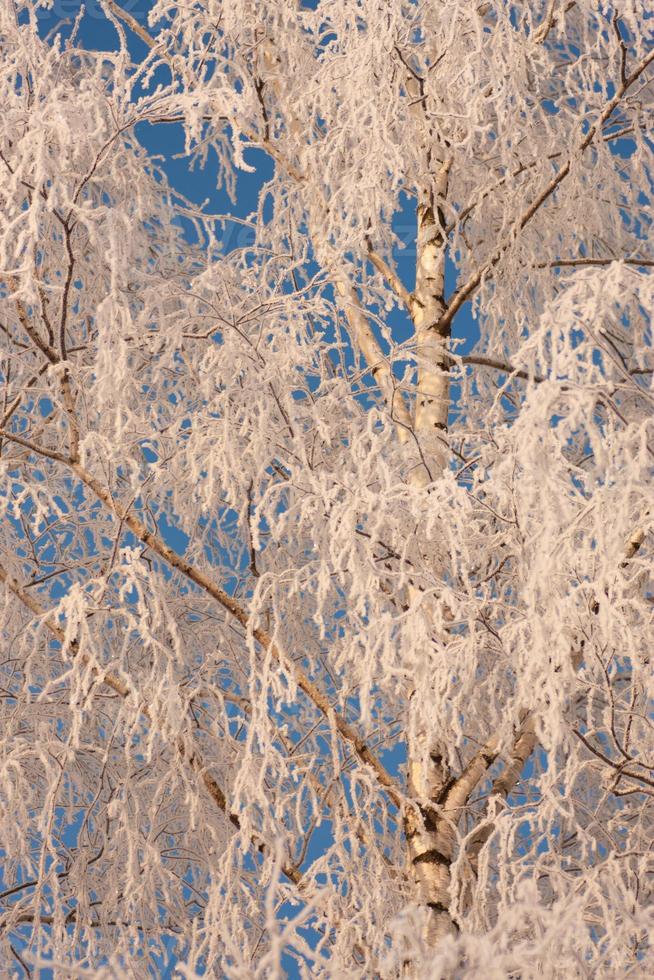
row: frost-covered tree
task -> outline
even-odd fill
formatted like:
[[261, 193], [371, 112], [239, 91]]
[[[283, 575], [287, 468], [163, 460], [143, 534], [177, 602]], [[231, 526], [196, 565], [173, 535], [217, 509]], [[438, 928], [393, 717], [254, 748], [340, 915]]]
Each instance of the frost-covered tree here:
[[[4, 0], [0, 7], [0, 424], [2, 649], [0, 747], [0, 960], [14, 976], [48, 960], [58, 976], [146, 976], [175, 960], [186, 977], [624, 978], [652, 975], [654, 804], [652, 534], [654, 253], [651, 246], [654, 44], [651, 0], [437, 0], [223, 0], [158, 0], [139, 21], [120, 0], [97, 0], [95, 11], [114, 27], [114, 51], [88, 50], [74, 26], [44, 37], [46, 0]], [[234, 200], [234, 214], [212, 214], [181, 197], [146, 144], [150, 133], [182, 126], [188, 167], [208, 168]], [[244, 219], [238, 172], [263, 171], [253, 212]], [[462, 320], [473, 308], [481, 337], [471, 354], [461, 355]], [[397, 227], [415, 215], [410, 248]]]

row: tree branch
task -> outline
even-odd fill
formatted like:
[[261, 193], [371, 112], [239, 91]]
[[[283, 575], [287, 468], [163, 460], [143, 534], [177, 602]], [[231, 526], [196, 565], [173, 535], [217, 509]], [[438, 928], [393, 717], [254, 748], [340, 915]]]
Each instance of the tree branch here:
[[[238, 815], [232, 811], [225, 793], [214, 777], [210, 774], [204, 761], [195, 746], [189, 751], [188, 742], [181, 734], [175, 741], [174, 747], [182, 760], [188, 764], [199, 779], [214, 803], [236, 830], [240, 830], [241, 825]], [[0, 582], [36, 616], [43, 620], [49, 631], [63, 644], [65, 640], [65, 632], [48, 613], [7, 571], [0, 563]], [[73, 641], [70, 645], [74, 655], [79, 656], [82, 662], [90, 666], [93, 674], [104, 684], [125, 700], [136, 694], [129, 686], [111, 672], [103, 672], [90, 664], [89, 658], [81, 652], [77, 641]], [[281, 871], [297, 888], [302, 901], [312, 901], [304, 894], [307, 884], [307, 873], [302, 871], [297, 864], [285, 860], [281, 865]], [[250, 843], [259, 854], [264, 855], [275, 850], [257, 835], [251, 834]], [[140, 702], [139, 711], [149, 722], [152, 715], [146, 703]], [[318, 913], [323, 915], [330, 929], [335, 927], [326, 913]], [[362, 957], [364, 953], [360, 945], [354, 945], [355, 952]], [[360, 839], [366, 840], [358, 826], [355, 832]], [[5, 898], [17, 889], [10, 889], [3, 894]], [[341, 916], [337, 913], [337, 925]]]
[[[522, 722], [509, 759], [504, 769], [494, 781], [488, 795], [490, 800], [496, 796], [506, 800], [518, 781], [525, 764], [537, 746], [536, 721], [533, 712], [523, 712]], [[492, 738], [474, 755], [448, 793], [445, 806], [451, 809], [464, 807], [474, 789], [486, 772], [499, 756], [499, 746], [496, 739]], [[624, 557], [620, 564], [621, 569], [636, 554], [645, 538], [646, 528], [641, 527], [634, 530], [625, 544]], [[495, 825], [491, 823], [483, 827], [473, 838], [467, 851], [472, 861], [492, 834]], [[571, 655], [574, 668], [578, 669], [581, 663], [580, 651], [573, 650]], [[627, 772], [622, 774], [639, 780], [638, 775]], [[598, 612], [597, 602], [591, 604], [591, 611]], [[620, 768], [620, 764], [609, 761], [613, 768]], [[584, 741], [575, 729], [574, 734]], [[648, 783], [644, 777], [641, 782]]]
[[377, 270], [386, 280], [388, 284], [403, 304], [410, 314], [412, 311], [412, 295], [394, 270], [389, 265], [373, 248], [370, 240], [366, 238], [368, 249], [368, 257], [373, 265]]
[[[468, 281], [457, 290], [449, 302], [440, 324], [442, 329], [448, 327], [461, 307], [473, 294], [483, 279], [492, 272], [514, 240], [515, 233], [523, 230], [544, 204], [548, 200], [571, 171], [573, 156], [570, 156], [558, 172], [537, 196], [514, 224], [511, 235], [498, 246], [489, 260], [469, 277]], [[604, 124], [615, 110], [630, 87], [642, 74], [654, 60], [654, 50], [652, 50], [620, 85], [614, 96], [606, 105], [596, 122], [591, 125], [586, 135], [578, 146], [576, 156], [581, 156], [591, 143]]]
[[266, 650], [271, 653], [274, 660], [290, 674], [297, 685], [327, 720], [333, 722], [338, 732], [353, 748], [356, 755], [363, 764], [371, 769], [378, 783], [388, 794], [397, 807], [402, 809], [407, 801], [399, 787], [352, 725], [334, 709], [328, 698], [308, 677], [297, 664], [285, 655], [274, 642], [266, 630], [252, 625], [249, 615], [239, 603], [207, 575], [176, 553], [157, 535], [150, 531], [144, 523], [128, 508], [116, 501], [108, 490], [75, 459], [70, 459], [54, 451], [43, 448], [0, 428], [0, 438], [6, 438], [41, 456], [66, 464], [78, 477], [102, 502], [106, 508], [157, 554], [214, 599]]
[[[199, 778], [215, 804], [224, 814], [236, 829], [240, 829], [240, 823], [237, 815], [231, 812], [224, 791], [209, 772], [201, 757], [195, 749], [189, 752], [185, 739], [180, 735], [175, 741], [175, 747], [181, 758], [187, 762]], [[9, 574], [4, 566], [0, 564], [0, 581], [15, 596], [37, 617], [43, 621], [48, 629], [62, 645], [66, 638], [65, 632], [35, 598]], [[74, 655], [79, 657], [83, 663], [90, 666], [93, 674], [101, 683], [108, 687], [124, 699], [138, 696], [129, 686], [112, 672], [104, 672], [91, 664], [88, 656], [81, 651], [77, 640], [69, 644]], [[297, 885], [302, 880], [302, 873], [293, 865], [288, 864], [283, 867], [284, 874]], [[151, 713], [147, 705], [141, 701], [139, 711], [147, 720], [151, 722]], [[252, 838], [252, 842], [259, 851], [266, 846]]]
[[247, 612], [239, 603], [207, 575], [175, 552], [157, 535], [150, 531], [147, 527], [133, 512], [116, 501], [108, 490], [79, 463], [75, 462], [68, 465], [78, 477], [101, 501], [104, 505], [153, 551], [218, 602], [273, 658], [284, 669], [288, 672], [298, 686], [328, 721], [333, 722], [337, 730], [344, 740], [351, 744], [359, 760], [373, 772], [377, 781], [399, 808], [404, 806], [405, 798], [399, 787], [356, 731], [333, 707], [328, 698], [307, 676], [298, 665], [279, 649], [266, 630], [253, 625]]
[[362, 354], [371, 373], [379, 385], [394, 420], [397, 424], [398, 438], [405, 443], [413, 427], [411, 415], [401, 391], [397, 388], [388, 360], [384, 355], [374, 334], [367, 315], [361, 305], [355, 289], [343, 273], [335, 279], [337, 290], [343, 301], [343, 307], [352, 333], [353, 339]]
[[622, 263], [620, 264], [647, 267], [654, 267], [654, 260], [631, 258], [580, 258], [576, 259], [565, 259], [537, 264], [536, 268], [547, 268], [587, 266], [596, 266], [600, 267], [609, 265], [616, 261]]
[[0, 428], [0, 439], [6, 439], [43, 457], [66, 464], [70, 464], [70, 459], [54, 450], [49, 449], [38, 445], [4, 428]]
[[521, 369], [516, 368], [508, 362], [482, 355], [471, 354], [452, 359], [451, 363], [454, 365], [459, 362], [465, 365], [476, 365], [491, 368], [527, 381], [532, 381], [536, 383], [541, 383], [546, 379], [538, 375], [532, 375]]

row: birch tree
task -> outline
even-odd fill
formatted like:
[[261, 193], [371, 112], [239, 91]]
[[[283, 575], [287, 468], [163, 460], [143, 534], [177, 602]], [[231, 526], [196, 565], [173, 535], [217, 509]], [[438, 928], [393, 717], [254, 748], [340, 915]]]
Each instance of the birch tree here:
[[[22, 976], [49, 964], [56, 976], [155, 977], [174, 965], [186, 977], [624, 978], [652, 975], [654, 796], [652, 641], [653, 286], [651, 237], [654, 24], [649, 0], [444, 0], [430, 5], [403, 0], [156, 0], [146, 20], [120, 0], [98, 0], [94, 10], [114, 30], [112, 51], [82, 44], [83, 7], [74, 25], [54, 29], [48, 0], [6, 0], [0, 7], [0, 424], [2, 651], [0, 750], [0, 954], [8, 975]], [[186, 166], [215, 176], [234, 204], [220, 215], [183, 197], [145, 137], [181, 126]], [[480, 332], [472, 353], [461, 353], [462, 323], [472, 309]], [[241, 191], [246, 174], [258, 174], [258, 200], [244, 207]]]

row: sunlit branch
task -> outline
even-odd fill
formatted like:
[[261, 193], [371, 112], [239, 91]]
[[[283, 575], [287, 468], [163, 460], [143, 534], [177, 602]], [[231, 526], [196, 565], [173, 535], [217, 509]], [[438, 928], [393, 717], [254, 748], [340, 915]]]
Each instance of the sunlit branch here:
[[413, 427], [411, 416], [401, 391], [396, 384], [388, 359], [384, 355], [371, 327], [369, 319], [362, 307], [355, 289], [345, 277], [341, 275], [336, 283], [354, 340], [363, 355], [368, 369], [379, 385], [383, 393], [392, 418], [398, 423], [398, 436], [402, 442], [406, 441]]
[[[509, 238], [498, 246], [489, 260], [470, 276], [467, 282], [456, 291], [449, 301], [441, 322], [442, 329], [450, 324], [460, 309], [474, 293], [482, 281], [489, 276], [511, 245], [515, 233], [523, 230], [565, 179], [571, 171], [573, 158], [571, 155], [552, 179], [526, 209], [514, 224], [514, 230]], [[629, 88], [643, 73], [654, 60], [654, 50], [648, 54], [620, 85], [612, 99], [608, 102], [597, 120], [590, 126], [587, 134], [580, 142], [575, 156], [580, 157], [593, 141], [601, 128], [621, 102]]]
[[395, 804], [401, 808], [404, 803], [404, 796], [388, 773], [353, 727], [334, 709], [328, 698], [307, 676], [300, 667], [283, 653], [264, 629], [252, 625], [249, 616], [240, 604], [203, 572], [177, 554], [157, 535], [150, 531], [144, 523], [131, 511], [114, 498], [112, 494], [78, 462], [49, 449], [40, 447], [1, 428], [0, 435], [37, 454], [69, 466], [86, 486], [93, 491], [109, 510], [158, 555], [215, 599], [264, 649], [268, 650], [281, 667], [291, 675], [294, 681], [326, 718], [333, 721], [338, 732], [354, 749], [361, 762], [372, 770], [379, 784], [389, 795]]
[[345, 740], [351, 744], [362, 763], [371, 769], [381, 787], [386, 790], [395, 804], [402, 807], [404, 796], [365, 742], [345, 719], [336, 712], [328, 698], [287, 655], [282, 652], [265, 630], [252, 624], [249, 615], [239, 603], [207, 575], [172, 550], [160, 537], [149, 530], [133, 511], [129, 511], [94, 477], [79, 463], [72, 463], [71, 468], [85, 485], [144, 543], [168, 563], [213, 598], [275, 659], [326, 718], [333, 721], [337, 730]]
[[[494, 780], [488, 795], [489, 800], [497, 797], [506, 800], [515, 787], [529, 758], [538, 745], [535, 715], [531, 712], [523, 712], [521, 725], [506, 763], [502, 771]], [[460, 808], [464, 807], [475, 788], [488, 770], [500, 756], [500, 745], [493, 737], [472, 758], [452, 788], [447, 802]], [[621, 569], [636, 555], [645, 538], [646, 527], [638, 527], [625, 543], [624, 558], [620, 565]], [[468, 856], [473, 860], [494, 831], [494, 823], [486, 823], [468, 847]], [[582, 651], [577, 648], [571, 654], [573, 668], [578, 671], [582, 661]], [[575, 729], [575, 734], [585, 745], [587, 740]], [[598, 610], [596, 599], [590, 605], [595, 614]], [[624, 765], [610, 762], [613, 767], [622, 771]], [[597, 755], [600, 751], [586, 745]], [[626, 772], [627, 777], [633, 774]]]
[[385, 279], [407, 311], [411, 312], [412, 302], [412, 297], [410, 292], [404, 285], [401, 279], [397, 274], [381, 256], [373, 249], [372, 245], [368, 240], [368, 257], [370, 261], [377, 270]]
[[618, 258], [608, 257], [610, 258], [590, 258], [562, 259], [546, 263], [538, 263], [536, 268], [578, 267], [588, 266], [591, 267], [604, 267], [610, 265], [615, 262], [620, 262], [621, 264], [639, 267], [654, 267], [654, 260], [634, 258], [626, 258], [622, 257]]
[[[224, 791], [208, 770], [196, 748], [189, 749], [186, 738], [179, 736], [175, 742], [175, 748], [179, 755], [192, 769], [201, 781], [212, 800], [235, 828], [239, 830], [240, 822], [237, 815], [231, 811]], [[91, 667], [92, 674], [98, 682], [108, 687], [125, 700], [132, 699], [138, 702], [139, 711], [147, 720], [151, 720], [151, 712], [147, 705], [127, 683], [110, 671], [103, 671], [91, 663], [87, 655], [81, 651], [77, 641], [71, 641], [70, 646], [73, 657], [79, 656], [82, 662]], [[66, 644], [66, 632], [40, 604], [9, 574], [4, 566], [0, 564], [0, 580], [11, 593], [15, 596], [38, 618], [42, 620], [52, 635], [62, 644]], [[297, 885], [302, 880], [302, 874], [295, 866], [288, 864], [283, 867], [284, 874]], [[265, 845], [253, 838], [253, 844], [260, 851], [265, 850]]]
[[[197, 748], [190, 745], [190, 736], [181, 735], [174, 740], [174, 747], [183, 763], [187, 763], [201, 782], [213, 802], [236, 830], [240, 830], [241, 822], [238, 816], [231, 808], [225, 792], [209, 771]], [[124, 700], [130, 699], [139, 701], [139, 712], [146, 720], [151, 721], [151, 712], [147, 705], [129, 685], [111, 672], [106, 672], [93, 665], [86, 654], [81, 651], [78, 641], [74, 640], [69, 644], [72, 655], [91, 667], [92, 674], [99, 682], [114, 691]], [[48, 613], [7, 571], [0, 563], [0, 582], [38, 618], [42, 620], [52, 635], [63, 645], [66, 641], [66, 632]], [[308, 877], [307, 872], [301, 870], [299, 864], [287, 860], [281, 863], [281, 872], [295, 885], [302, 900], [316, 901], [305, 894]], [[255, 832], [250, 838], [250, 845], [262, 856], [275, 852], [273, 848]], [[339, 925], [339, 916], [327, 915], [327, 929], [333, 929]], [[368, 840], [358, 820], [355, 827], [355, 833], [364, 844]], [[28, 885], [21, 884], [15, 888], [6, 890], [0, 898], [5, 897]], [[31, 921], [31, 914], [26, 917], [20, 917], [18, 921]], [[361, 958], [364, 954], [358, 945], [355, 950]], [[39, 916], [41, 923], [45, 922], [47, 917]], [[30, 884], [39, 884], [36, 880]], [[91, 928], [98, 925], [91, 923]]]

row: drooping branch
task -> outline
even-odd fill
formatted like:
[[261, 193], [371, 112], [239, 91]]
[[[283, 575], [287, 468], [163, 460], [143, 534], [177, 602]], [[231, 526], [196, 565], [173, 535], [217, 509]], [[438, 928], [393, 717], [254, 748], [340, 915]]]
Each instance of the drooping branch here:
[[[241, 829], [241, 822], [236, 812], [232, 809], [225, 792], [211, 773], [196, 746], [190, 746], [189, 738], [179, 735], [171, 745], [183, 763], [189, 767], [200, 781], [213, 802], [237, 831]], [[87, 654], [82, 651], [76, 639], [69, 643], [72, 655], [91, 668], [91, 672], [98, 682], [112, 690], [124, 700], [131, 698], [139, 700], [138, 711], [147, 721], [151, 721], [151, 713], [145, 700], [140, 698], [131, 687], [111, 671], [104, 671], [92, 664]], [[40, 604], [0, 563], [0, 582], [28, 609], [45, 624], [50, 633], [63, 645], [66, 640], [66, 632]], [[306, 892], [311, 877], [306, 870], [302, 871], [299, 864], [286, 860], [280, 864], [280, 869], [286, 878], [296, 887], [300, 900], [311, 902], [326, 920], [325, 925], [327, 929], [332, 930], [342, 925], [340, 914], [330, 909], [326, 912], [317, 907], [314, 898]], [[257, 833], [252, 833], [249, 838], [251, 847], [260, 855], [274, 854], [275, 849]], [[354, 832], [364, 844], [367, 839], [365, 832], [357, 820]], [[354, 951], [361, 959], [366, 955], [358, 943], [354, 945]], [[16, 889], [10, 889], [3, 894], [9, 895]], [[42, 923], [45, 917], [39, 916]]]
[[0, 438], [5, 438], [40, 456], [67, 465], [119, 521], [127, 527], [144, 543], [169, 564], [218, 602], [265, 650], [269, 651], [275, 661], [288, 672], [297, 685], [326, 719], [334, 724], [339, 733], [353, 748], [356, 755], [365, 766], [371, 769], [378, 783], [389, 795], [395, 805], [402, 809], [405, 803], [405, 796], [364, 740], [344, 717], [335, 710], [326, 694], [317, 687], [297, 664], [283, 653], [265, 629], [251, 623], [250, 616], [240, 604], [206, 574], [179, 555], [145, 525], [130, 508], [124, 506], [94, 477], [75, 459], [37, 445], [5, 429], [0, 429]]
[[406, 442], [413, 428], [411, 416], [401, 391], [396, 384], [388, 358], [383, 353], [371, 327], [369, 319], [360, 302], [354, 287], [344, 275], [337, 279], [336, 284], [350, 328], [353, 340], [363, 356], [370, 372], [379, 385], [389, 409], [392, 418], [396, 424], [398, 436], [401, 442]]
[[128, 509], [115, 499], [108, 489], [78, 462], [73, 462], [69, 466], [82, 482], [101, 500], [105, 507], [121, 521], [149, 548], [215, 600], [254, 638], [293, 679], [297, 685], [326, 719], [333, 722], [338, 732], [353, 748], [360, 761], [371, 770], [380, 786], [385, 790], [396, 805], [401, 808], [404, 804], [404, 796], [395, 782], [373, 753], [365, 741], [342, 715], [335, 711], [328, 698], [308, 677], [301, 668], [276, 645], [267, 631], [251, 622], [251, 618], [244, 608], [209, 576], [179, 555], [141, 521], [132, 510]]
[[[496, 798], [506, 800], [517, 784], [528, 760], [538, 745], [535, 714], [529, 710], [521, 713], [521, 723], [504, 767], [493, 782], [488, 795], [489, 800]], [[493, 736], [473, 757], [449, 790], [444, 807], [451, 812], [457, 810], [462, 812], [474, 790], [490, 768], [499, 759], [501, 750], [498, 740]], [[634, 530], [625, 543], [624, 556], [619, 567], [623, 568], [637, 553], [645, 539], [646, 527], [640, 526]], [[494, 823], [484, 823], [479, 832], [474, 835], [467, 848], [468, 857], [472, 861], [476, 860], [481, 849], [494, 831]], [[582, 650], [576, 647], [571, 653], [573, 669], [578, 670], [582, 662]], [[594, 599], [589, 606], [595, 614], [599, 607]]]
[[370, 239], [367, 239], [368, 257], [371, 263], [384, 278], [397, 297], [402, 303], [407, 311], [411, 314], [413, 298], [409, 290], [407, 289], [399, 276], [390, 266], [373, 248]]
[[451, 296], [441, 322], [440, 329], [447, 329], [460, 309], [473, 295], [482, 281], [489, 277], [513, 242], [516, 233], [523, 230], [571, 172], [573, 159], [580, 158], [593, 141], [605, 123], [620, 104], [629, 89], [654, 61], [654, 50], [643, 58], [634, 70], [619, 85], [613, 97], [609, 100], [598, 118], [589, 128], [587, 133], [580, 142], [574, 154], [570, 155], [557, 173], [533, 200], [514, 223], [511, 233], [496, 248], [489, 259], [472, 274], [467, 281]]

